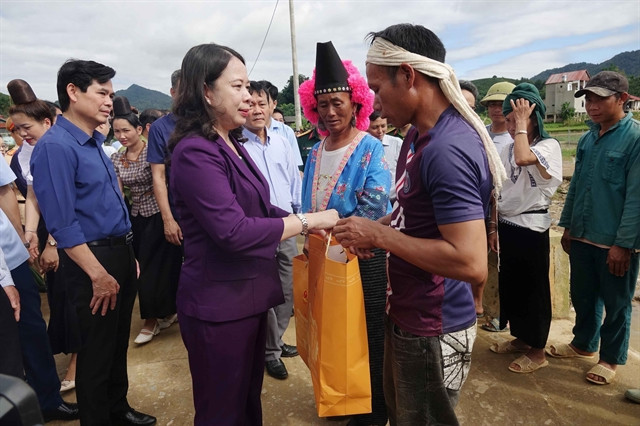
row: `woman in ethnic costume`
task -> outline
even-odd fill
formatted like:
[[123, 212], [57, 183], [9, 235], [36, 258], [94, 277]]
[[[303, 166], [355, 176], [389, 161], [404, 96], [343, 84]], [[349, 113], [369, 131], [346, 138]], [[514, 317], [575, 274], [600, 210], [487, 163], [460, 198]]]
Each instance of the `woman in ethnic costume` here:
[[509, 133], [514, 141], [500, 153], [508, 175], [499, 197], [497, 233], [495, 221], [489, 223], [488, 238], [491, 248], [500, 254], [499, 288], [500, 304], [500, 329], [509, 322], [514, 340], [494, 344], [489, 348], [495, 353], [524, 353], [509, 365], [509, 370], [518, 373], [529, 373], [548, 365], [544, 351], [551, 322], [551, 306], [549, 272], [549, 231], [551, 219], [548, 209], [552, 197], [562, 180], [562, 154], [558, 141], [550, 137], [542, 126], [546, 109], [537, 89], [529, 83], [522, 83], [514, 88], [502, 103]]
[[[331, 42], [317, 44], [316, 65], [312, 78], [301, 85], [299, 91], [305, 116], [325, 138], [313, 147], [306, 163], [302, 191], [302, 208], [304, 212], [312, 212], [335, 208], [342, 218], [354, 215], [376, 220], [386, 215], [389, 209], [390, 172], [384, 158], [384, 150], [380, 141], [368, 134], [369, 116], [373, 111], [373, 95], [366, 82], [351, 61], [341, 61]], [[374, 249], [371, 259], [360, 259], [360, 270], [363, 287], [368, 340], [372, 395], [372, 413], [352, 417], [350, 425], [385, 425], [387, 420], [382, 381], [384, 334], [383, 322], [386, 296], [386, 253], [380, 249]]]

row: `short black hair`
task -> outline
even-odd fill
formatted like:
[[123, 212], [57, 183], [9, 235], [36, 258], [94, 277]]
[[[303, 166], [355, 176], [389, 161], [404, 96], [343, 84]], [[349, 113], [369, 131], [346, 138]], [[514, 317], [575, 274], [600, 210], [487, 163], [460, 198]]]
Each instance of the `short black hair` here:
[[112, 79], [116, 73], [112, 68], [96, 62], [83, 60], [69, 59], [63, 64], [58, 73], [57, 86], [58, 97], [60, 104], [60, 109], [65, 113], [69, 107], [70, 101], [66, 88], [68, 84], [72, 84], [79, 88], [82, 92], [86, 92], [87, 88], [95, 81], [101, 84], [105, 83]]
[[146, 109], [140, 114], [139, 119], [141, 127], [146, 127], [147, 124], [151, 124], [155, 121], [163, 116], [163, 112], [157, 109], [152, 108]]
[[284, 118], [284, 114], [283, 111], [279, 108], [276, 107], [276, 109], [275, 107], [273, 113], [280, 113]]
[[252, 95], [257, 92], [259, 95], [262, 91], [266, 96], [268, 99], [269, 97], [269, 93], [267, 89], [264, 84], [264, 81], [250, 81], [248, 90], [251, 95]]
[[372, 32], [368, 34], [371, 44], [378, 37], [382, 38], [410, 52], [418, 54], [440, 62], [445, 62], [446, 50], [442, 42], [435, 33], [421, 25], [415, 25], [406, 23], [393, 25], [379, 32]]
[[[370, 32], [366, 37], [372, 44], [376, 38], [380, 37], [408, 51], [443, 63], [445, 62], [446, 50], [442, 42], [437, 35], [430, 30], [423, 26], [405, 23], [390, 26], [381, 31], [375, 32]], [[398, 67], [387, 67], [389, 76], [394, 80]]]
[[270, 100], [274, 101], [277, 100], [278, 94], [278, 88], [275, 86], [270, 82], [265, 80], [262, 80], [258, 82], [262, 85]]
[[179, 69], [177, 70], [175, 70], [171, 75], [171, 88], [175, 90], [180, 81], [181, 70]]
[[474, 100], [476, 100], [477, 101], [479, 96], [479, 92], [477, 88], [471, 81], [465, 80], [459, 80], [459, 83], [461, 90], [466, 90], [473, 94]]
[[369, 120], [372, 122], [380, 118], [381, 116], [380, 112], [376, 111], [375, 111], [369, 116]]

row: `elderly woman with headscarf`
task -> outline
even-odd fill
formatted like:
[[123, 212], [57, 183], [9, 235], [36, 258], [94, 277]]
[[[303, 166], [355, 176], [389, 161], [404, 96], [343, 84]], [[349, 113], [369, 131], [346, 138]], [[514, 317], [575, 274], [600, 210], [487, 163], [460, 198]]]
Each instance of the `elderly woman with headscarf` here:
[[529, 373], [548, 365], [544, 351], [551, 323], [551, 304], [549, 275], [549, 231], [551, 219], [548, 209], [553, 195], [562, 181], [562, 155], [559, 143], [544, 130], [543, 121], [545, 106], [536, 87], [528, 83], [522, 83], [514, 88], [502, 103], [508, 130], [514, 141], [500, 153], [508, 178], [502, 188], [498, 202], [498, 225], [491, 222], [488, 231], [488, 238], [491, 248], [500, 253], [499, 289], [500, 303], [500, 327], [504, 328], [509, 321], [514, 340], [494, 344], [489, 348], [495, 353], [524, 353], [509, 365], [509, 370], [518, 373]]
[[[306, 163], [302, 191], [302, 208], [304, 212], [314, 212], [334, 208], [341, 217], [358, 216], [376, 220], [386, 215], [389, 208], [390, 173], [384, 158], [384, 148], [378, 140], [366, 132], [369, 125], [369, 116], [373, 111], [373, 96], [365, 80], [350, 61], [342, 61], [331, 42], [317, 44], [316, 65], [312, 78], [301, 85], [299, 91], [304, 114], [324, 138], [313, 147]], [[360, 267], [365, 303], [372, 391], [372, 414], [353, 416], [350, 424], [386, 425], [387, 417], [382, 384], [382, 374], [384, 339], [384, 327], [383, 323], [386, 294], [386, 256], [383, 250], [375, 249], [365, 259], [361, 258]]]

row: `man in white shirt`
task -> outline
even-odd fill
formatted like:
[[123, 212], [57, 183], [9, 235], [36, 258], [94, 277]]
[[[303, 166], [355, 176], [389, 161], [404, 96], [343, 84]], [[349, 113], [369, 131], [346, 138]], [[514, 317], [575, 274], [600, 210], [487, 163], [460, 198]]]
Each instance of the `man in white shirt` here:
[[[301, 178], [294, 159], [291, 147], [286, 139], [267, 127], [267, 122], [280, 123], [271, 119], [271, 111], [267, 86], [259, 82], [251, 81], [249, 90], [252, 96], [249, 115], [243, 130], [243, 136], [248, 139], [243, 145], [269, 184], [271, 204], [293, 213], [299, 212], [301, 205]], [[298, 254], [296, 238], [292, 237], [281, 242], [278, 246], [276, 257], [278, 261], [280, 278], [285, 299], [284, 303], [268, 310], [267, 335], [265, 365], [268, 375], [278, 379], [286, 379], [288, 373], [281, 357], [293, 357], [298, 355], [297, 348], [283, 342], [282, 337], [288, 326], [293, 308], [293, 278], [292, 259]]]
[[22, 379], [23, 375], [23, 367], [19, 340], [17, 323], [20, 318], [20, 301], [19, 294], [15, 287], [10, 271], [6, 263], [4, 253], [0, 246], [0, 285], [4, 291], [0, 291], [0, 323], [2, 323], [0, 330], [0, 343], [3, 349], [0, 353], [0, 374], [10, 375]]
[[389, 196], [390, 202], [393, 206], [396, 198], [396, 191], [395, 187], [396, 177], [396, 169], [399, 155], [403, 140], [399, 138], [387, 134], [387, 119], [381, 117], [379, 112], [375, 111], [369, 116], [370, 122], [368, 133], [369, 133], [381, 141], [385, 152], [385, 159], [388, 165], [391, 176], [391, 184]]
[[271, 117], [277, 105], [277, 101], [278, 91], [277, 87], [272, 84], [269, 81], [263, 80], [258, 82], [265, 88], [265, 92], [267, 96], [269, 112], [269, 117], [266, 124], [267, 129], [272, 133], [276, 133], [285, 138], [289, 142], [295, 162], [296, 166], [299, 167], [303, 166], [303, 162], [295, 133], [292, 128], [282, 122], [272, 119]]
[[[46, 329], [46, 325], [40, 309], [41, 302], [39, 293], [28, 265], [29, 255], [27, 249], [29, 245], [24, 237], [16, 198], [10, 184], [17, 178], [6, 163], [0, 160], [0, 248], [15, 287], [11, 287], [8, 278], [3, 278], [2, 286], [11, 303], [15, 314], [19, 316], [18, 328], [19, 346], [24, 367], [24, 375], [18, 374], [21, 378], [26, 376], [26, 380], [36, 393], [45, 422], [55, 420], [74, 420], [79, 418], [79, 411], [76, 403], [65, 402], [60, 395], [60, 382]], [[9, 325], [2, 322], [0, 329], [0, 337]], [[6, 347], [2, 346], [2, 352]]]

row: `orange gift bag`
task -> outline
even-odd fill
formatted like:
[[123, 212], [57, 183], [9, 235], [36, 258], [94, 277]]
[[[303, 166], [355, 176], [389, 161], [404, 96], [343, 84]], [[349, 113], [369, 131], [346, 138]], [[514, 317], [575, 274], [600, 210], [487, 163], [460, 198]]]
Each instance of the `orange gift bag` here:
[[309, 258], [303, 254], [295, 257], [293, 262], [294, 276], [294, 301], [296, 325], [296, 342], [299, 354], [310, 370], [318, 415], [324, 417], [371, 413], [371, 391], [364, 299], [357, 257], [346, 250], [341, 256], [346, 257], [346, 261], [333, 260], [328, 251], [342, 251], [334, 238], [329, 245], [319, 235], [309, 235]]

